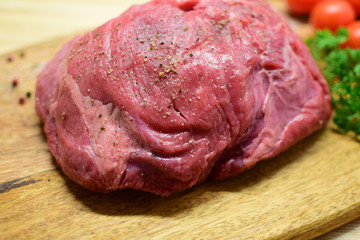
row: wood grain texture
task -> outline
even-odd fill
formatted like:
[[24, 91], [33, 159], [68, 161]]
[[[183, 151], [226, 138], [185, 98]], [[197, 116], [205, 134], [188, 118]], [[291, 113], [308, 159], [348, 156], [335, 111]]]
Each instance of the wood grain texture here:
[[[27, 92], [34, 93], [36, 76], [47, 61], [51, 59], [61, 46], [73, 36], [22, 49], [25, 54], [23, 58], [18, 50], [0, 57], [0, 210], [0, 239], [64, 239], [87, 238], [154, 239], [304, 239], [316, 237], [360, 216], [360, 144], [350, 137], [337, 134], [330, 127], [316, 133], [277, 157], [261, 163], [246, 173], [225, 181], [204, 183], [189, 190], [164, 198], [150, 194], [131, 190], [120, 191], [109, 194], [93, 193], [75, 184], [61, 172], [49, 153], [41, 123], [34, 110], [34, 100], [33, 95], [29, 98], [25, 97]], [[308, 25], [299, 24], [296, 30], [304, 36], [310, 32]], [[15, 89], [10, 85], [14, 77], [19, 78], [19, 84]], [[23, 97], [27, 100], [24, 105], [19, 105], [18, 100]], [[279, 1], [274, 1], [280, 9], [284, 6]], [[347, 231], [347, 239], [351, 239], [351, 232]], [[328, 239], [326, 234], [318, 239]], [[12, 63], [6, 60], [11, 55]]]
[[328, 233], [323, 235], [316, 238], [316, 240], [356, 240], [360, 238], [360, 227], [359, 229], [360, 223], [360, 219], [356, 219], [358, 220], [353, 221], [338, 228]]

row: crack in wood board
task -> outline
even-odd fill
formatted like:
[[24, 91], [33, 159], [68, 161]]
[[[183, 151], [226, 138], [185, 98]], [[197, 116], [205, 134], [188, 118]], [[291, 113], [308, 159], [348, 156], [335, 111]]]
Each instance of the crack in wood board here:
[[18, 188], [31, 184], [32, 184], [43, 180], [39, 179], [23, 180], [26, 178], [20, 178], [18, 179], [17, 179], [5, 182], [0, 184], [0, 194], [10, 191], [10, 190]]

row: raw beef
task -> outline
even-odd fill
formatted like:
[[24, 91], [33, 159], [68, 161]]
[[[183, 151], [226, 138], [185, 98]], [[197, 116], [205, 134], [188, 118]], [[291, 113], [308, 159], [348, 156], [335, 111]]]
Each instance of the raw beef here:
[[50, 150], [66, 175], [83, 186], [93, 191], [110, 192], [118, 189], [133, 188], [165, 196], [186, 189], [207, 179], [222, 179], [234, 176], [253, 166], [259, 161], [273, 157], [325, 125], [331, 113], [328, 87], [302, 40], [292, 31], [284, 18], [273, 10], [265, 0], [154, 0], [144, 5], [132, 7], [120, 16], [111, 20], [95, 30], [69, 42], [45, 68], [39, 76], [36, 94], [36, 109], [43, 122]]

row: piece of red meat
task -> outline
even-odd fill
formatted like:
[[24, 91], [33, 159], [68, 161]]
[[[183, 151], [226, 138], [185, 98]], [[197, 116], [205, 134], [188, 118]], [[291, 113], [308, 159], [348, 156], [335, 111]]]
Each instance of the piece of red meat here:
[[284, 17], [277, 13], [263, 0], [155, 0], [146, 4], [132, 7], [120, 16], [109, 21], [97, 29], [69, 42], [45, 68], [39, 76], [36, 93], [36, 109], [43, 122], [50, 150], [67, 176], [90, 190], [104, 192], [127, 188], [133, 188], [161, 195], [166, 195], [186, 189], [207, 179], [222, 179], [232, 177], [255, 165], [258, 161], [271, 158], [325, 125], [331, 113], [328, 87], [304, 43], [290, 28]]

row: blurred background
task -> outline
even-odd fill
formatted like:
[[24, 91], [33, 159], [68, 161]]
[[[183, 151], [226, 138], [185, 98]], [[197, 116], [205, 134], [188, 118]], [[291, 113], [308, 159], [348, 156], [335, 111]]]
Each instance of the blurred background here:
[[66, 35], [77, 33], [84, 30], [93, 28], [100, 25], [110, 19], [119, 15], [127, 9], [129, 4], [138, 4], [146, 2], [146, 0], [131, 0], [127, 1], [107, 0], [15, 0], [0, 0], [0, 53], [4, 53], [41, 42], [49, 40]]

